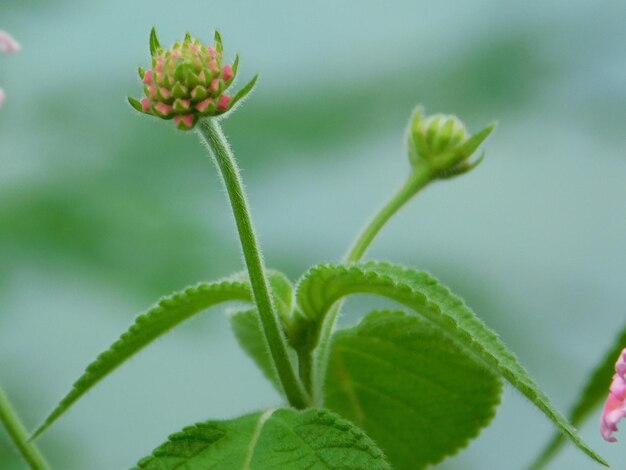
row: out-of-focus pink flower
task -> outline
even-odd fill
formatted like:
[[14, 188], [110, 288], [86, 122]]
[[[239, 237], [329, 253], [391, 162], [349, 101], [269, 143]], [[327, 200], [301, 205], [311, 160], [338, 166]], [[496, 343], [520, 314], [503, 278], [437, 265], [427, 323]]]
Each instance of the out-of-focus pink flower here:
[[[10, 54], [13, 53], [18, 52], [21, 48], [20, 44], [10, 35], [4, 31], [0, 30], [0, 53]], [[2, 106], [5, 100], [5, 94], [4, 90], [0, 87], [0, 107]]]
[[20, 44], [9, 34], [1, 29], [0, 31], [0, 52], [7, 54], [18, 52], [21, 48]]
[[608, 397], [605, 403], [600, 422], [600, 430], [604, 439], [609, 442], [615, 442], [616, 438], [612, 434], [617, 431], [617, 424], [622, 418], [626, 417], [626, 348], [621, 351], [615, 366], [615, 371], [610, 388]]

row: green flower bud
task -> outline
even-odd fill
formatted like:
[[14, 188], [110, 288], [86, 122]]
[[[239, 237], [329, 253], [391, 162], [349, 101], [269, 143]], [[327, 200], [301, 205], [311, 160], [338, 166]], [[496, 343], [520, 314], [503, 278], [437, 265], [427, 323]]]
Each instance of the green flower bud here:
[[227, 95], [226, 91], [235, 79], [238, 66], [238, 55], [232, 65], [223, 64], [223, 48], [220, 34], [215, 32], [215, 43], [213, 47], [205, 46], [198, 40], [192, 38], [188, 33], [182, 43], [176, 43], [169, 49], [162, 48], [153, 28], [150, 37], [150, 49], [152, 57], [152, 68], [145, 70], [139, 67], [139, 75], [144, 86], [145, 97], [140, 100], [129, 98], [129, 102], [137, 111], [164, 119], [173, 119], [178, 129], [191, 130], [201, 118], [219, 116], [229, 111], [251, 91], [256, 81], [256, 77], [234, 96]]
[[454, 115], [437, 114], [430, 116], [425, 116], [422, 107], [418, 107], [414, 112], [410, 122], [408, 136], [409, 158], [413, 166], [426, 165], [440, 178], [449, 178], [469, 171], [480, 163], [482, 156], [472, 163], [468, 160], [495, 128], [495, 124], [491, 124], [476, 134], [471, 136], [464, 124]]

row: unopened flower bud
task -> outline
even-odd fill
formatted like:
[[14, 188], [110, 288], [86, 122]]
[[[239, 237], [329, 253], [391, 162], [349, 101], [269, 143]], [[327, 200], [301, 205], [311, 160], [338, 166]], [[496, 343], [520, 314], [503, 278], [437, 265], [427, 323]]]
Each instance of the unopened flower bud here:
[[161, 48], [153, 28], [150, 38], [150, 47], [152, 58], [152, 67], [146, 70], [139, 68], [139, 75], [143, 83], [145, 96], [140, 100], [129, 98], [130, 104], [140, 112], [164, 119], [173, 119], [178, 129], [189, 130], [193, 128], [200, 118], [218, 116], [230, 111], [235, 104], [249, 93], [254, 85], [256, 77], [234, 96], [227, 94], [227, 90], [234, 80], [237, 73], [238, 63], [238, 55], [232, 65], [223, 63], [223, 49], [220, 35], [216, 31], [214, 47], [203, 45], [200, 41], [187, 35], [184, 40], [168, 49]]
[[425, 164], [433, 170], [439, 178], [449, 178], [466, 172], [472, 169], [481, 161], [482, 157], [474, 162], [468, 161], [496, 126], [491, 124], [475, 135], [470, 135], [465, 126], [456, 116], [439, 114], [428, 116], [424, 115], [423, 108], [417, 107], [411, 119], [408, 136], [409, 156], [412, 165], [416, 166]]

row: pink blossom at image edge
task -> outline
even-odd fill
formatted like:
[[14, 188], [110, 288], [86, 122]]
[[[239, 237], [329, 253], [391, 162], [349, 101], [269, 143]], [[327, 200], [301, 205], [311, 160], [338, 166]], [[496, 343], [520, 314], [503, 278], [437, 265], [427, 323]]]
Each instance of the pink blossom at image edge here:
[[603, 409], [600, 424], [600, 431], [604, 439], [609, 442], [615, 442], [616, 438], [612, 434], [617, 431], [617, 424], [622, 418], [626, 417], [626, 348], [621, 351], [615, 366], [615, 372], [610, 387], [608, 396]]
[[[0, 29], [0, 53], [9, 54], [17, 52], [21, 49], [20, 45], [11, 35], [4, 31]], [[4, 90], [0, 87], [0, 108], [5, 100], [5, 94]]]

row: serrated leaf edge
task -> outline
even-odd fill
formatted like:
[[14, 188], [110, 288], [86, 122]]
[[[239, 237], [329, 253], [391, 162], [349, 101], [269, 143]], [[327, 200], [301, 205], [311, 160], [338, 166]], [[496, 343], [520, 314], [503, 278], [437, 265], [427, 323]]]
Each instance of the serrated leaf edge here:
[[[348, 295], [362, 293], [375, 293], [403, 303], [399, 299], [363, 288], [339, 294], [335, 293], [331, 302], [317, 307], [311, 306], [312, 297], [311, 292], [304, 292], [305, 289], [311, 289], [315, 278], [325, 272], [333, 272], [332, 277], [337, 278], [339, 273], [361, 276], [366, 284], [373, 285], [377, 282], [383, 283], [395, 290], [398, 297], [407, 294], [421, 300], [420, 310], [411, 305], [405, 305], [420, 314], [440, 328], [462, 347], [488, 366], [493, 368], [532, 402], [566, 435], [571, 439], [573, 443], [594, 460], [606, 466], [609, 464], [583, 442], [575, 428], [553, 406], [549, 398], [538, 386], [519, 362], [515, 355], [507, 349], [495, 333], [482, 322], [461, 299], [457, 297], [428, 273], [385, 262], [371, 262], [347, 265], [323, 264], [311, 268], [296, 285], [296, 298], [302, 314], [317, 327], [322, 324], [325, 315], [335, 302]], [[402, 274], [416, 275], [424, 278], [428, 286], [435, 289], [454, 304], [448, 306], [448, 310], [460, 308], [464, 310], [463, 315], [484, 333], [493, 345], [483, 344], [461, 325], [455, 316], [445, 312], [434, 299], [430, 299], [423, 293], [416, 290], [407, 282], [399, 281], [397, 277], [390, 274], [391, 269]], [[512, 367], [502, 363], [495, 353], [512, 362]], [[373, 271], [379, 267], [383, 272]]]
[[[30, 440], [36, 439], [62, 415], [81, 397], [107, 375], [122, 364], [133, 355], [163, 334], [195, 314], [219, 303], [233, 300], [252, 301], [250, 289], [247, 282], [235, 280], [235, 275], [227, 278], [210, 283], [201, 283], [190, 287], [163, 298], [153, 307], [143, 314], [139, 315], [126, 332], [122, 334], [116, 342], [88, 365], [83, 375], [73, 384], [72, 388], [43, 422], [33, 433]], [[144, 327], [148, 326], [160, 316], [173, 311], [198, 294], [207, 294], [212, 291], [219, 292], [227, 289], [232, 289], [231, 296], [221, 301], [213, 302], [207, 299], [205, 303], [182, 315], [170, 324], [147, 338], [141, 338]], [[134, 345], [130, 344], [134, 338], [139, 342]], [[130, 348], [129, 352], [124, 353], [124, 348]], [[120, 354], [116, 359], [115, 354]]]
[[[489, 408], [488, 413], [485, 417], [485, 424], [477, 428], [473, 433], [469, 433], [465, 441], [461, 441], [455, 448], [444, 454], [438, 459], [427, 462], [429, 466], [437, 465], [447, 458], [456, 455], [468, 446], [472, 440], [476, 438], [494, 418], [498, 408], [502, 401], [502, 394], [504, 389], [504, 385], [499, 374], [496, 374], [498, 381], [497, 397]], [[380, 309], [369, 312], [356, 326], [340, 330], [334, 333], [333, 337], [346, 334], [357, 330], [365, 319], [371, 315], [376, 314], [396, 314], [409, 315], [411, 314], [403, 310], [393, 309]], [[354, 424], [360, 425], [358, 422]]]

